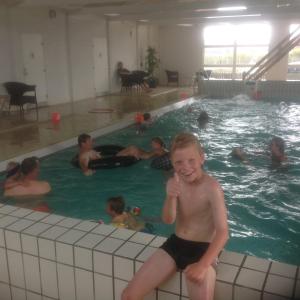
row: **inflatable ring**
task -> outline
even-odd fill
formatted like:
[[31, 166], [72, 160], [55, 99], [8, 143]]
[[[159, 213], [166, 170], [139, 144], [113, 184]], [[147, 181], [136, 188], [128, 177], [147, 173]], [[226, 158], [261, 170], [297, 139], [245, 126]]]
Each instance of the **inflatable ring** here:
[[171, 170], [173, 167], [171, 162], [169, 153], [167, 153], [161, 156], [155, 157], [151, 162], [151, 167], [155, 169], [161, 169], [167, 171]]
[[[124, 149], [124, 147], [116, 145], [101, 145], [103, 146], [98, 146], [94, 148], [95, 151], [100, 152], [102, 157], [100, 159], [92, 160], [89, 162], [89, 166], [87, 166], [91, 169], [109, 169], [119, 167], [126, 167], [138, 162], [138, 161], [139, 160], [132, 156], [116, 156], [117, 153]], [[79, 168], [80, 166], [79, 167], [78, 155], [72, 158], [71, 163], [74, 166]]]

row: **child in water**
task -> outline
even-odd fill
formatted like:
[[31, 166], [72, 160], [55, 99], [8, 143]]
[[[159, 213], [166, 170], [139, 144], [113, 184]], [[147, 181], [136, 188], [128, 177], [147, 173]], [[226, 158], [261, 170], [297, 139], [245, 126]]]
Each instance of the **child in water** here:
[[107, 212], [110, 217], [111, 215], [111, 225], [120, 228], [132, 229], [133, 230], [140, 231], [144, 228], [145, 224], [143, 222], [139, 221], [134, 217], [132, 213], [128, 212], [125, 211], [125, 202], [122, 196], [118, 196], [116, 197], [112, 197], [107, 200], [106, 212]]

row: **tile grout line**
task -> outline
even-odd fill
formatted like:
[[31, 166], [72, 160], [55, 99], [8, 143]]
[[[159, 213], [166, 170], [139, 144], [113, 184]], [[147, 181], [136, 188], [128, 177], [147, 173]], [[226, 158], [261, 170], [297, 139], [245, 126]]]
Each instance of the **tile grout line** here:
[[263, 300], [263, 296], [265, 289], [266, 284], [269, 276], [270, 272], [273, 262], [274, 261], [270, 261], [270, 263], [268, 269], [266, 273], [266, 275], [265, 279], [263, 283], [261, 295], [261, 300]]
[[234, 295], [235, 297], [235, 290], [236, 282], [240, 273], [247, 258], [247, 255], [244, 255], [242, 262], [240, 263], [238, 271], [234, 279], [232, 285], [231, 283], [232, 287], [232, 292], [231, 299], [234, 300], [235, 300], [234, 297], [235, 299]]
[[299, 280], [297, 280], [299, 273], [299, 266], [297, 266], [296, 272], [294, 280], [293, 292], [292, 297], [293, 299], [297, 299], [294, 297], [296, 297], [296, 293], [297, 281]]
[[6, 237], [3, 229], [3, 234], [5, 249], [6, 262], [8, 273], [8, 281], [10, 293], [10, 299], [12, 299], [12, 295], [11, 282], [10, 267], [9, 269], [8, 255], [7, 251], [9, 250], [7, 248]]

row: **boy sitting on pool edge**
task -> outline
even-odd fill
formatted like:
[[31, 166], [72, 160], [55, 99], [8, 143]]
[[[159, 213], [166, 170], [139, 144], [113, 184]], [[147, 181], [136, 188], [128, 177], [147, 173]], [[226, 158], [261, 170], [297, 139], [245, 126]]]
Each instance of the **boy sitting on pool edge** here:
[[141, 300], [150, 292], [167, 279], [179, 269], [184, 271], [189, 295], [192, 300], [204, 300], [213, 299], [216, 274], [213, 266], [219, 253], [223, 248], [228, 238], [227, 212], [222, 189], [217, 181], [203, 171], [202, 167], [204, 163], [204, 152], [196, 137], [188, 133], [182, 133], [175, 137], [171, 147], [171, 158], [175, 172], [174, 177], [169, 179], [167, 186], [167, 196], [163, 208], [162, 218], [165, 223], [170, 224], [176, 222], [176, 231], [144, 264], [135, 275], [122, 294], [122, 300]]

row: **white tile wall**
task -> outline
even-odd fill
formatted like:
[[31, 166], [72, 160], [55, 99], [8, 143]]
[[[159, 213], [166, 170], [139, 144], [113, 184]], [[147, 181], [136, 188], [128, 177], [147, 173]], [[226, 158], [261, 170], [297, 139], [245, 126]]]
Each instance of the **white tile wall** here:
[[95, 228], [98, 224], [99, 223], [87, 221], [82, 221], [82, 222], [75, 226], [74, 229], [76, 229], [88, 232]]
[[12, 300], [26, 300], [26, 293], [24, 289], [17, 288], [15, 287], [11, 287]]
[[94, 298], [93, 279], [93, 273], [91, 272], [79, 269], [75, 269], [75, 273], [76, 287], [77, 300], [93, 300]]
[[118, 239], [127, 240], [134, 234], [135, 234], [135, 231], [122, 228], [119, 228], [115, 230], [111, 235], [111, 237], [118, 238]]
[[115, 255], [133, 259], [140, 254], [145, 247], [145, 246], [141, 244], [138, 244], [130, 242], [127, 242], [119, 248], [115, 253]]
[[10, 283], [15, 286], [23, 288], [25, 288], [25, 283], [24, 274], [23, 263], [21, 253], [9, 250], [7, 250], [8, 264], [10, 279]]
[[180, 296], [173, 294], [161, 291], [158, 291], [158, 300], [180, 300]]
[[116, 227], [110, 226], [112, 225], [101, 224], [96, 227], [96, 228], [92, 230], [92, 233], [99, 234], [106, 236], [107, 236], [112, 233], [112, 232], [116, 230]]
[[56, 257], [58, 262], [63, 263], [70, 265], [74, 265], [73, 249], [72, 245], [56, 242]]
[[57, 224], [59, 222], [65, 218], [65, 217], [58, 215], [52, 214], [42, 220], [43, 223], [45, 223], [53, 225]]
[[76, 299], [75, 290], [75, 278], [74, 267], [68, 266], [61, 264], [57, 264], [58, 281], [59, 293], [59, 299], [62, 300], [67, 300]]
[[54, 241], [43, 239], [44, 238], [39, 238], [38, 240], [39, 256], [46, 259], [55, 260], [56, 256], [55, 248], [55, 244]]
[[42, 296], [39, 294], [34, 293], [30, 292], [27, 291], [26, 296], [27, 294], [27, 300], [42, 300]]
[[25, 216], [25, 218], [30, 220], [37, 221], [41, 220], [50, 215], [48, 214], [50, 213], [47, 213], [43, 212], [35, 211], [30, 214]]
[[5, 247], [4, 231], [4, 230], [0, 228], [0, 247]]
[[112, 256], [109, 254], [104, 253], [97, 251], [93, 251], [94, 265], [94, 271], [98, 273], [104, 274], [110, 276], [112, 276]]
[[98, 244], [106, 237], [101, 235], [90, 233], [86, 235], [74, 244], [77, 246], [85, 247], [87, 248], [92, 249]]
[[112, 253], [118, 249], [123, 243], [124, 245], [124, 241], [122, 240], [117, 239], [113, 238], [105, 238], [100, 244], [95, 247], [95, 250], [99, 250], [99, 251], [108, 253]]
[[4, 248], [0, 248], [0, 281], [3, 282], [9, 283], [9, 278], [7, 265], [6, 250]]
[[130, 281], [133, 276], [134, 272], [134, 261], [130, 259], [123, 258], [121, 257], [115, 256], [113, 260], [114, 260], [114, 276], [117, 278], [122, 279], [128, 281]]
[[115, 299], [117, 300], [121, 300], [122, 291], [125, 289], [128, 283], [128, 282], [122, 280], [116, 279], [114, 281], [114, 285]]
[[64, 218], [64, 219], [58, 222], [57, 225], [64, 227], [71, 228], [80, 223], [81, 221], [80, 219], [68, 218]]
[[35, 237], [24, 234], [21, 234], [21, 240], [23, 252], [26, 253], [38, 256], [38, 245], [37, 238]]
[[74, 247], [74, 251], [75, 265], [77, 267], [85, 269], [92, 271], [93, 269], [92, 250], [91, 250], [84, 248], [78, 247]]
[[43, 259], [40, 259], [41, 282], [42, 284], [42, 294], [48, 297], [51, 297], [57, 299], [58, 297], [58, 289], [57, 276], [56, 263], [54, 262]]
[[113, 290], [113, 281], [112, 277], [110, 277], [103, 275], [98, 274], [94, 274], [94, 278], [95, 294], [95, 300], [112, 300]]
[[11, 293], [10, 286], [8, 284], [2, 283], [0, 281], [0, 290], [1, 300], [11, 300]]
[[8, 249], [16, 250], [17, 251], [21, 251], [21, 247], [20, 234], [16, 232], [8, 231], [6, 229], [5, 234], [6, 244]]
[[25, 275], [26, 289], [39, 293], [41, 293], [41, 286], [40, 275], [39, 262], [38, 257], [33, 256], [25, 254], [23, 254], [24, 270]]

